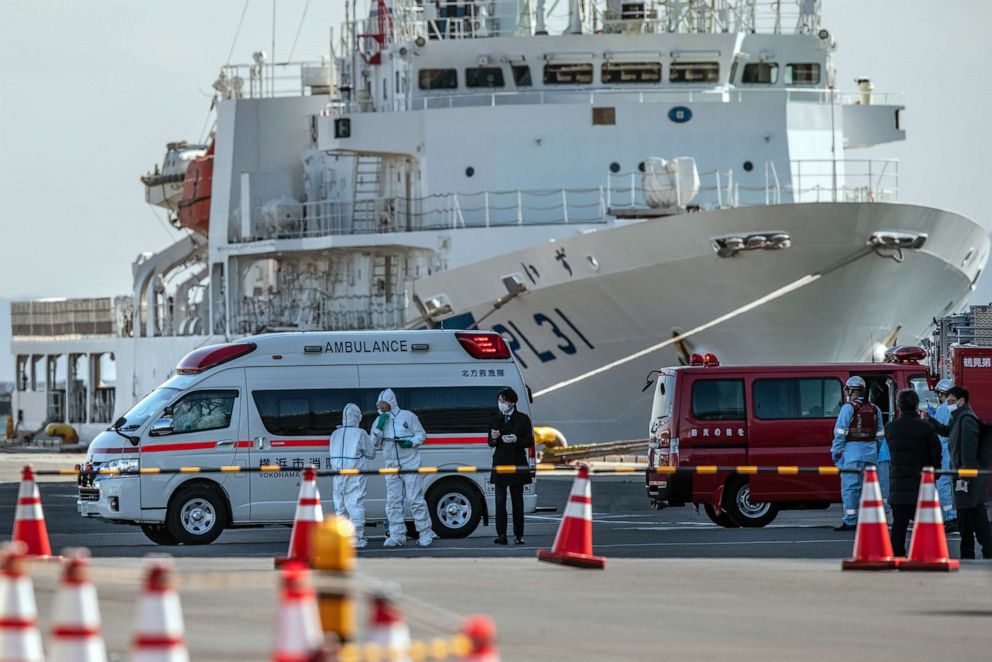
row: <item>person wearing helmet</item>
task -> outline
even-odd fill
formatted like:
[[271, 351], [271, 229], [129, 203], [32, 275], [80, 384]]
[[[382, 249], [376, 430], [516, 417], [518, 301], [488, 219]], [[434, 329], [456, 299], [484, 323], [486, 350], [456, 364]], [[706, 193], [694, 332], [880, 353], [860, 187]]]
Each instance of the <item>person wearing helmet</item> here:
[[[366, 470], [368, 466], [367, 460], [375, 457], [375, 449], [369, 435], [360, 427], [362, 412], [356, 404], [349, 403], [345, 406], [342, 416], [342, 425], [333, 432], [330, 438], [330, 456], [332, 470], [352, 469]], [[364, 475], [334, 476], [332, 486], [334, 506], [337, 516], [342, 517], [347, 516], [354, 527], [355, 535], [353, 543], [356, 548], [364, 548], [367, 544], [364, 534], [365, 522], [365, 502], [367, 477]]]
[[[385, 467], [404, 470], [415, 470], [420, 468], [420, 447], [426, 439], [426, 433], [417, 416], [413, 412], [400, 409], [394, 392], [388, 388], [379, 393], [377, 406], [379, 414], [371, 429], [371, 436], [377, 448], [383, 448]], [[429, 546], [435, 537], [424, 495], [424, 474], [415, 473], [411, 474], [389, 474], [385, 475], [386, 489], [386, 512], [389, 530], [384, 547], [399, 547], [405, 545], [406, 533], [404, 510], [408, 502], [418, 533], [418, 544], [423, 547]]]
[[877, 464], [880, 450], [884, 443], [884, 426], [881, 412], [878, 407], [866, 400], [867, 386], [865, 380], [859, 376], [853, 376], [844, 384], [848, 402], [843, 405], [836, 421], [831, 454], [834, 464], [842, 469], [858, 470], [854, 473], [841, 473], [841, 494], [844, 512], [842, 523], [834, 530], [841, 531], [856, 529], [863, 478], [862, 470], [867, 466]]
[[[939, 499], [943, 512], [945, 528], [952, 531], [957, 529], [957, 514], [954, 508], [953, 500], [952, 479], [950, 475], [943, 475], [938, 477], [936, 483]], [[947, 378], [939, 380], [934, 389], [938, 399], [938, 406], [928, 413], [938, 423], [944, 426], [950, 426], [951, 412], [946, 403], [947, 394], [954, 385], [953, 380]], [[938, 435], [941, 446], [941, 470], [950, 470], [951, 460], [948, 442], [948, 437]]]

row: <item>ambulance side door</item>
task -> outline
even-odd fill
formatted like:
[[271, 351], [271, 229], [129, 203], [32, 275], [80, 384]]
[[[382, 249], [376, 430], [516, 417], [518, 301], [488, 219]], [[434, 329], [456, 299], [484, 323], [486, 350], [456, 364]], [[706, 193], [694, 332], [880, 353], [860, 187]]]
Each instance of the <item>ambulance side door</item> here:
[[[294, 518], [303, 468], [318, 464], [323, 471], [330, 468], [329, 442], [331, 433], [341, 424], [341, 412], [346, 403], [358, 397], [358, 368], [352, 365], [292, 366], [246, 368], [249, 401], [250, 466], [280, 466], [278, 471], [250, 473], [251, 521], [256, 522], [291, 522]], [[324, 513], [333, 512], [331, 477], [319, 477], [318, 485]]]

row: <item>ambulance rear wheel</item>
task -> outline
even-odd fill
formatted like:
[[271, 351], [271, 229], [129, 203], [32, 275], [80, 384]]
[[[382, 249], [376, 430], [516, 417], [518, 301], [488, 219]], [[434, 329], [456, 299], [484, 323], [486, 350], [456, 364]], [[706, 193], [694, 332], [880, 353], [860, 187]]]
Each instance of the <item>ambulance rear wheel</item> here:
[[156, 544], [170, 546], [178, 544], [178, 540], [171, 534], [165, 524], [152, 524], [147, 523], [139, 525], [142, 531], [148, 539]]
[[729, 480], [724, 491], [722, 509], [734, 523], [745, 528], [754, 528], [763, 527], [772, 522], [779, 512], [779, 508], [776, 504], [764, 502], [752, 502], [750, 498], [750, 488], [746, 477], [738, 477]]
[[432, 522], [433, 531], [441, 538], [463, 538], [469, 536], [477, 528], [482, 516], [482, 498], [472, 483], [465, 480], [441, 480], [431, 486], [426, 498]]
[[729, 516], [726, 511], [721, 510], [721, 514], [717, 515], [716, 510], [711, 504], [704, 504], [704, 510], [708, 518], [714, 523], [725, 528], [739, 528], [739, 525], [734, 522]]
[[179, 490], [170, 502], [166, 516], [166, 525], [170, 533], [181, 543], [189, 545], [199, 545], [212, 543], [222, 533], [226, 519], [226, 507], [221, 496], [214, 491], [202, 485], [194, 485]]

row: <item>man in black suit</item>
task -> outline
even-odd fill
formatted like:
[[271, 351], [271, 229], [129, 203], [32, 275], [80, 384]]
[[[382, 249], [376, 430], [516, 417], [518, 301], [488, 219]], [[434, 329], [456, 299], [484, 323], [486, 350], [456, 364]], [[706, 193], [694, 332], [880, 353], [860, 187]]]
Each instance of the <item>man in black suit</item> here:
[[493, 448], [493, 469], [490, 479], [495, 486], [496, 520], [497, 537], [493, 542], [498, 545], [507, 545], [507, 488], [509, 491], [513, 513], [513, 526], [516, 545], [524, 544], [524, 517], [523, 494], [524, 485], [532, 483], [531, 472], [497, 473], [494, 467], [502, 465], [529, 467], [529, 450], [535, 448], [531, 418], [515, 409], [519, 398], [513, 389], [508, 388], [501, 391], [498, 396], [499, 412], [490, 418], [489, 446]]

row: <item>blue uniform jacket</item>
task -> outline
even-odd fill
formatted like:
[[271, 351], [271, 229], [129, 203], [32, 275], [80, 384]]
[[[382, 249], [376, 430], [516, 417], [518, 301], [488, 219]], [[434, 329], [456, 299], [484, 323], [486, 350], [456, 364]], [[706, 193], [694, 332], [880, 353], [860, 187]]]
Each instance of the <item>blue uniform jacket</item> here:
[[884, 435], [884, 425], [881, 412], [877, 406], [875, 407], [877, 424], [876, 443], [864, 442], [847, 442], [846, 438], [854, 415], [854, 408], [852, 404], [846, 402], [842, 407], [837, 419], [835, 426], [833, 443], [831, 449], [831, 455], [836, 465], [843, 468], [850, 463], [857, 462], [864, 462], [871, 463], [892, 461]]

